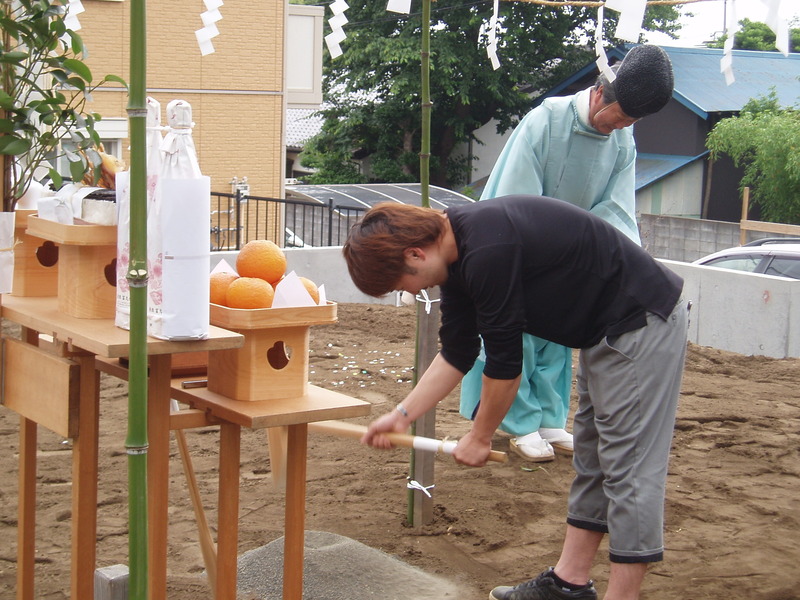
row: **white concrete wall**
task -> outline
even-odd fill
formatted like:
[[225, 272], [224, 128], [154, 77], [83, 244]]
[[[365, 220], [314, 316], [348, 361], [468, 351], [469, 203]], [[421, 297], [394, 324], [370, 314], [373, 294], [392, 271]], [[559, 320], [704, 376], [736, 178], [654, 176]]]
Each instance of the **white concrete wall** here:
[[[693, 343], [747, 355], [761, 355], [775, 358], [800, 357], [800, 281], [764, 275], [742, 273], [710, 267], [701, 267], [677, 261], [660, 260], [685, 280], [684, 296], [694, 304], [691, 311], [689, 337]], [[286, 249], [289, 271], [293, 270], [318, 284], [325, 283], [327, 298], [342, 303], [396, 304], [395, 294], [378, 300], [360, 293], [351, 282], [340, 247], [307, 249]], [[214, 252], [212, 256], [212, 268], [222, 257], [235, 266], [235, 252], [225, 253]]]
[[[474, 135], [477, 141], [472, 142], [471, 146], [473, 159], [472, 165], [473, 171], [468, 177], [469, 182], [474, 182], [489, 176], [509, 137], [513, 134], [513, 129], [508, 130], [502, 135], [497, 134], [497, 120], [492, 120], [475, 131]], [[464, 144], [456, 150], [456, 155], [465, 156], [469, 154], [469, 147]]]
[[776, 358], [800, 357], [800, 280], [796, 280], [759, 274], [742, 273], [713, 267], [703, 267], [675, 261], [661, 260], [665, 265], [684, 278], [684, 296], [693, 303], [690, 315], [689, 340], [697, 344], [747, 355], [760, 355]]
[[635, 202], [637, 215], [645, 214], [678, 216], [699, 218], [701, 213], [701, 199], [703, 195], [703, 161], [696, 162], [658, 181], [643, 189], [637, 190]]

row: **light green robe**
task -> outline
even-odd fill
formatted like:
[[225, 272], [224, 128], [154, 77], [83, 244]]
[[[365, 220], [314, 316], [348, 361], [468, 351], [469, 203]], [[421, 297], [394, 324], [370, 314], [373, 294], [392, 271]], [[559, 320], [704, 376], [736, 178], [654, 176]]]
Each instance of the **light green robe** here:
[[[635, 216], [635, 168], [636, 150], [631, 126], [606, 135], [601, 134], [588, 125], [589, 89], [572, 96], [549, 98], [527, 114], [511, 135], [493, 169], [481, 198], [485, 199], [514, 194], [542, 195], [561, 199], [588, 210], [616, 227], [637, 243], [641, 243]], [[568, 414], [571, 383], [571, 349], [524, 333], [523, 338], [524, 355], [522, 379], [515, 401], [499, 428], [513, 435], [523, 435], [544, 428], [564, 428]], [[483, 350], [475, 365], [462, 381], [460, 413], [472, 420], [478, 407], [484, 363]]]

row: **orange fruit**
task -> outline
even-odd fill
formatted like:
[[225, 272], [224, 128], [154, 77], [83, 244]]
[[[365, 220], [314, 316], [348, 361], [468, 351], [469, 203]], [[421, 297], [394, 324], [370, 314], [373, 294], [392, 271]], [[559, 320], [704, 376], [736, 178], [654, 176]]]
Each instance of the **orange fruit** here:
[[269, 283], [260, 278], [248, 277], [240, 277], [230, 283], [227, 291], [226, 298], [227, 306], [232, 308], [247, 309], [271, 308], [274, 296], [274, 289]]
[[320, 303], [319, 302], [319, 293], [317, 285], [309, 279], [301, 276], [302, 277], [298, 277], [316, 304]]
[[260, 278], [273, 285], [278, 282], [285, 273], [287, 261], [283, 250], [273, 242], [268, 240], [251, 240], [242, 247], [236, 259], [236, 269], [241, 277], [255, 277]]
[[232, 282], [238, 278], [237, 273], [221, 271], [222, 272], [215, 272], [210, 274], [210, 303], [226, 306], [226, 296], [228, 288]]

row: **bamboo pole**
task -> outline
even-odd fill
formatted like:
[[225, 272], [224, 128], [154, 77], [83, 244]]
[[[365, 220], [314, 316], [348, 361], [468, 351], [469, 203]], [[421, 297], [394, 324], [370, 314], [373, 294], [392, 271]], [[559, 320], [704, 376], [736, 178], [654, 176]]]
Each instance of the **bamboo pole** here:
[[147, 281], [146, 183], [146, 0], [131, 0], [130, 47], [130, 68], [128, 114], [130, 126], [131, 157], [130, 174], [130, 261], [127, 277], [130, 287], [129, 380], [128, 425], [125, 445], [128, 458], [129, 504], [129, 600], [148, 600], [148, 540], [147, 461], [148, 442], [147, 429], [147, 358], [146, 335]]
[[[429, 207], [430, 153], [430, 129], [432, 106], [430, 95], [430, 34], [431, 0], [423, 0], [422, 8], [421, 55], [421, 139], [420, 162], [421, 202], [422, 207]], [[417, 308], [417, 321], [414, 386], [435, 355], [437, 346], [438, 311], [426, 311], [419, 302]], [[433, 503], [430, 497], [415, 489], [409, 489], [408, 494], [407, 521], [413, 525], [421, 525], [432, 520]], [[410, 477], [424, 485], [432, 485], [434, 474], [434, 457], [427, 453], [418, 454], [417, 450], [412, 450], [409, 465]], [[414, 421], [411, 432], [427, 437], [433, 437], [435, 430], [435, 408]]]
[[423, 0], [422, 13], [421, 56], [421, 141], [420, 164], [421, 202], [423, 207], [429, 207], [429, 175], [430, 153], [430, 129], [432, 105], [430, 94], [430, 34], [431, 0]]

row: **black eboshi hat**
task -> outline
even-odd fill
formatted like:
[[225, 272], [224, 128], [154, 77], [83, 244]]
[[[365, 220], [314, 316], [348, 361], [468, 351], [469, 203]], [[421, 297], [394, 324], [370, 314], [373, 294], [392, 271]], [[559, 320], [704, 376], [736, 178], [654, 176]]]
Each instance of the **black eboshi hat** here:
[[638, 119], [657, 112], [663, 108], [672, 96], [674, 81], [671, 62], [666, 52], [656, 45], [642, 45], [632, 48], [627, 54], [617, 70], [614, 85], [617, 100], [624, 113], [630, 117]]

